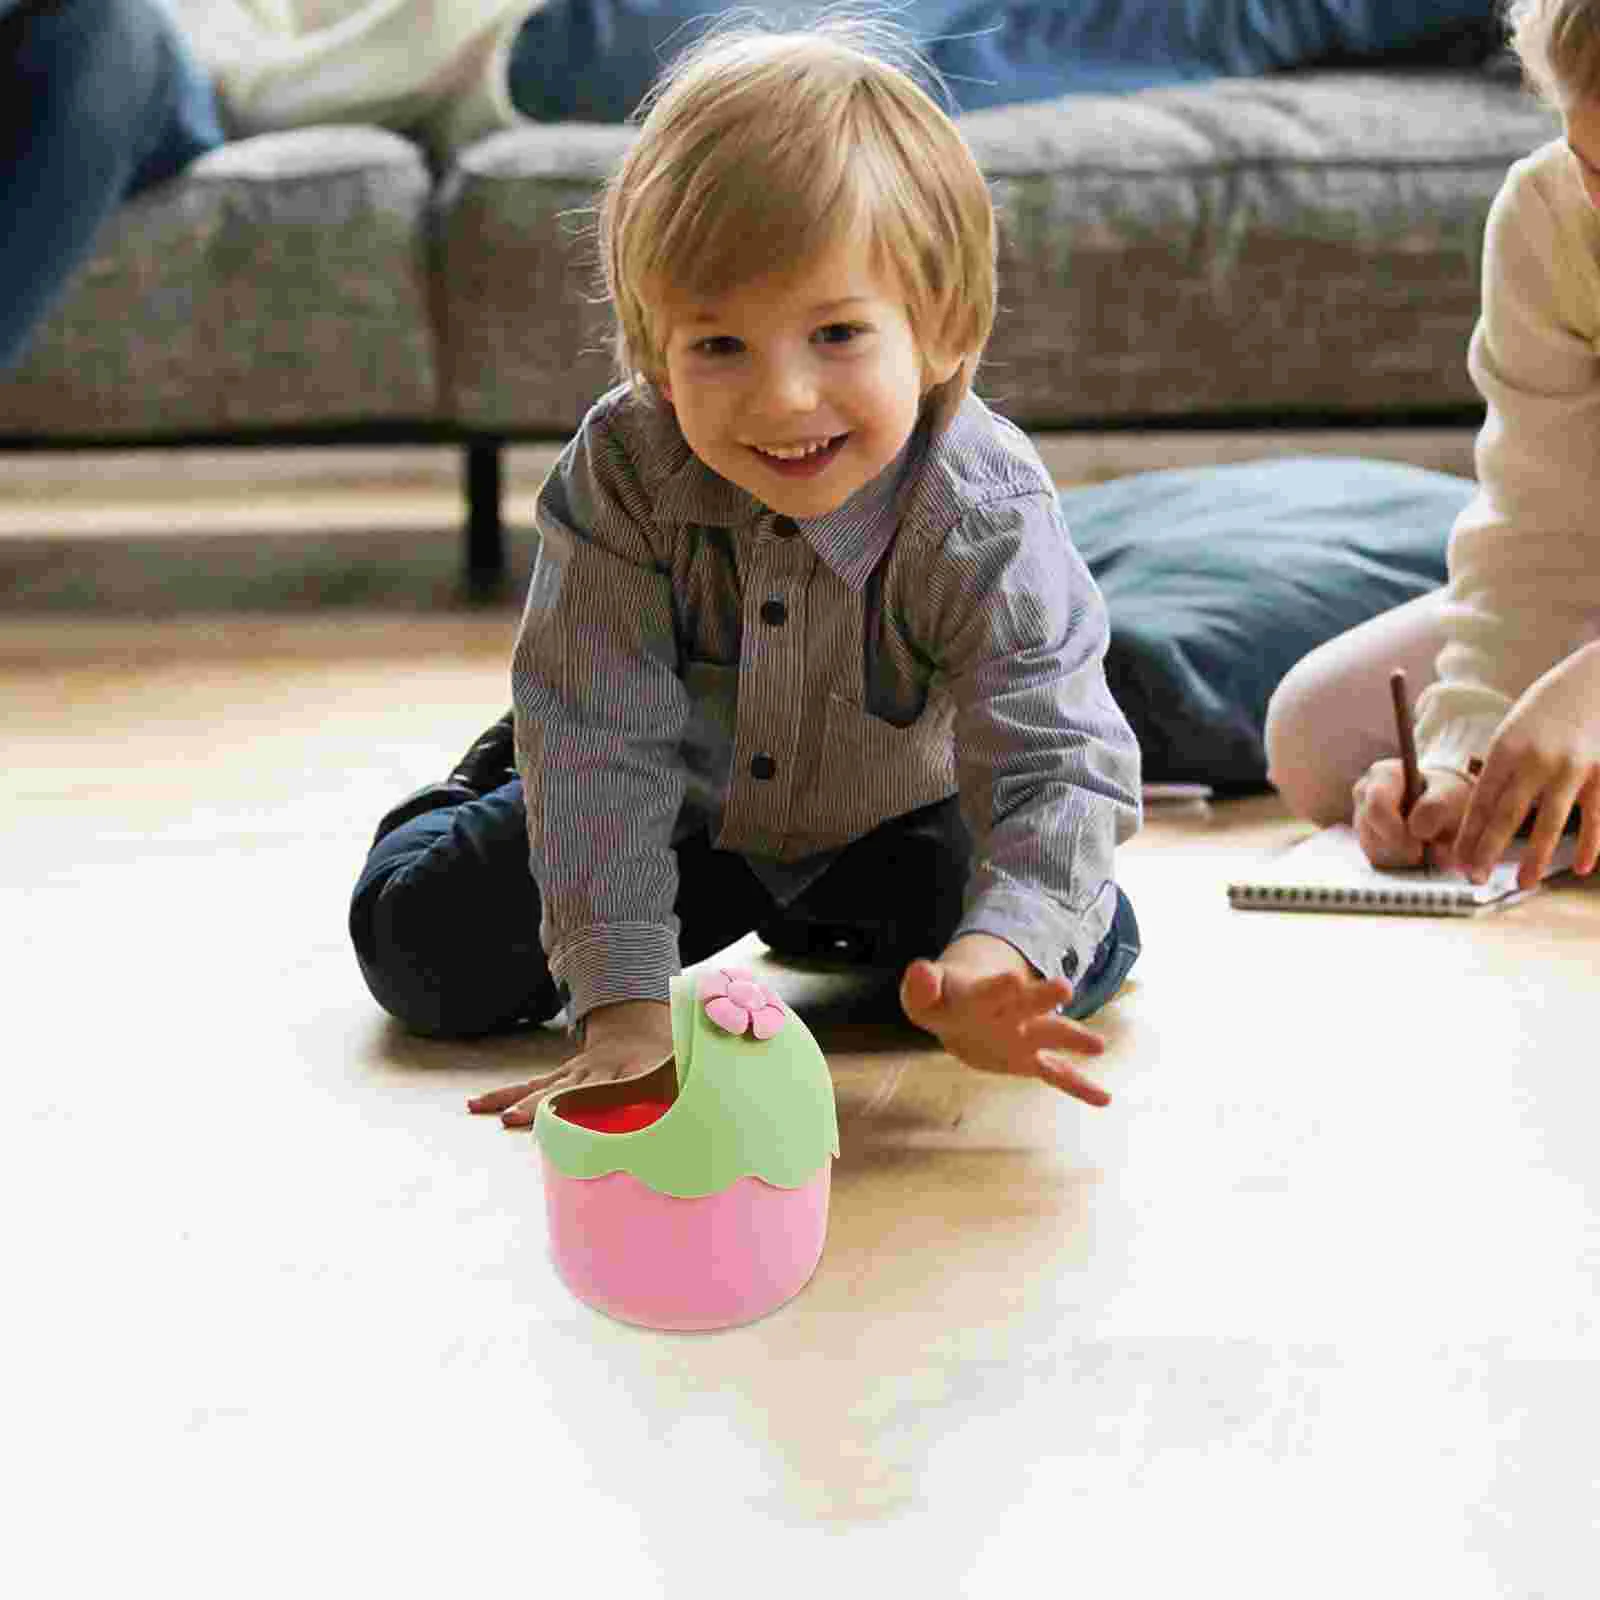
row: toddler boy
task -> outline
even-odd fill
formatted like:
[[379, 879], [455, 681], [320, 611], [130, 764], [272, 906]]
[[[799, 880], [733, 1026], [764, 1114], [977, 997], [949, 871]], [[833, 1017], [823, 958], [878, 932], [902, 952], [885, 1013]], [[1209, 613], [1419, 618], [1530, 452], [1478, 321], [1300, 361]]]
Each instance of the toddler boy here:
[[424, 1033], [479, 1033], [570, 1011], [580, 1050], [559, 1069], [468, 1102], [522, 1126], [552, 1088], [643, 1071], [671, 1053], [668, 977], [754, 928], [781, 952], [827, 952], [900, 969], [905, 1014], [974, 1068], [1036, 1076], [1094, 1105], [1110, 1098], [1063, 1057], [1104, 1048], [1080, 1022], [1116, 990], [1139, 952], [1137, 922], [1113, 878], [1113, 851], [1139, 824], [1139, 750], [1105, 683], [1106, 609], [1064, 526], [1052, 481], [1027, 439], [969, 392], [995, 304], [995, 223], [986, 184], [956, 127], [907, 73], [881, 58], [882, 27], [847, 21], [804, 33], [717, 32], [670, 68], [600, 208], [600, 242], [624, 382], [595, 404], [540, 492], [540, 549], [512, 662], [516, 775], [505, 770], [507, 726], [478, 747], [456, 785], [426, 792], [387, 817], [355, 895], [350, 925], [365, 976], [380, 1003]]

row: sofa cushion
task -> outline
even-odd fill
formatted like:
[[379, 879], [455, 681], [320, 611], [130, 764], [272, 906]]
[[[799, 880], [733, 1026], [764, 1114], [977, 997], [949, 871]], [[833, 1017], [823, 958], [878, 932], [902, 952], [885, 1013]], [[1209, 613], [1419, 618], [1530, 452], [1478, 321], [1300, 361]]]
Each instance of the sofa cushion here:
[[1320, 457], [1143, 473], [1101, 484], [1063, 490], [1059, 496], [1073, 539], [1105, 596], [1112, 634], [1105, 665], [1109, 685], [1139, 738], [1147, 781], [1199, 781], [1237, 792], [1266, 786], [1264, 731], [1268, 699], [1288, 669], [1318, 644], [1443, 583], [1448, 532], [1475, 489], [1471, 481], [1406, 465], [1366, 459]]
[[1511, 162], [1559, 132], [1559, 120], [1517, 89], [1475, 72], [1338, 72], [1243, 80], [974, 113], [962, 125], [990, 180], [1001, 219], [1002, 307], [979, 380], [1013, 419], [1036, 428], [1102, 419], [1359, 417], [1460, 412], [1478, 407], [1465, 354], [1479, 308], [1480, 263], [1486, 214]]
[[443, 412], [465, 427], [488, 432], [566, 432], [575, 428], [591, 405], [614, 381], [608, 317], [594, 238], [594, 208], [602, 182], [636, 137], [633, 128], [577, 123], [559, 127], [533, 126], [494, 135], [465, 151], [441, 188], [438, 211], [439, 299]]
[[[1416, 414], [1463, 417], [1479, 406], [1464, 361], [1479, 303], [1479, 267], [1486, 212], [1511, 162], [1559, 132], [1559, 121], [1516, 87], [1467, 71], [1328, 71], [1059, 100], [970, 113], [960, 123], [991, 183], [1001, 226], [1000, 310], [978, 385], [997, 408], [1023, 426], [1043, 428], [1088, 422]], [[493, 136], [465, 153], [440, 203], [446, 414], [471, 427], [558, 431], [572, 427], [611, 379], [607, 319], [596, 289], [591, 207], [603, 175], [635, 135], [626, 126], [530, 126]]]
[[168, 436], [372, 421], [431, 419], [437, 406], [433, 337], [429, 321], [428, 170], [416, 146], [391, 132], [361, 127], [329, 127], [253, 137], [209, 151], [177, 179], [142, 192], [111, 218], [91, 256], [0, 392], [0, 432], [10, 435], [92, 437]]

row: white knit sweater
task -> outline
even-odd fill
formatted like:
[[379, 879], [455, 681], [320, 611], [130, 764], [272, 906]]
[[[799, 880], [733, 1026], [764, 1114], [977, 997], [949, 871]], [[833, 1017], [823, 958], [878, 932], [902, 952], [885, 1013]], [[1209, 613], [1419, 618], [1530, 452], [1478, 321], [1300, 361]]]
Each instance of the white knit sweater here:
[[216, 80], [231, 132], [242, 135], [320, 123], [362, 121], [414, 133], [441, 159], [484, 135], [523, 121], [508, 99], [506, 58], [519, 27], [541, 0], [163, 0]]
[[1446, 609], [1449, 639], [1438, 659], [1438, 680], [1419, 697], [1417, 738], [1420, 762], [1464, 772], [1470, 758], [1483, 752], [1514, 701], [1545, 671], [1600, 633], [1600, 214], [1587, 200], [1576, 161], [1560, 139], [1513, 165], [1490, 211], [1484, 247], [1482, 312], [1470, 344], [1467, 366], [1488, 407], [1476, 448], [1477, 493], [1458, 518], [1450, 536]]

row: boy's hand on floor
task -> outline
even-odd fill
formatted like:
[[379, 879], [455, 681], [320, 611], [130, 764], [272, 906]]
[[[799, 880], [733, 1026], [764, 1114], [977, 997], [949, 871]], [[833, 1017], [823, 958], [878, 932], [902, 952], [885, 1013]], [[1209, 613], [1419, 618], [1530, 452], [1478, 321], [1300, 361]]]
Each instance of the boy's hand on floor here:
[[1456, 835], [1471, 798], [1473, 782], [1449, 770], [1423, 767], [1424, 788], [1407, 819], [1400, 814], [1404, 787], [1402, 762], [1388, 757], [1373, 764], [1353, 788], [1353, 827], [1362, 848], [1372, 865], [1385, 870], [1423, 865], [1425, 845], [1430, 864], [1449, 870], [1453, 866]]
[[646, 1074], [673, 1053], [669, 1005], [660, 1002], [630, 1001], [596, 1008], [587, 1017], [582, 1049], [553, 1071], [468, 1099], [468, 1110], [478, 1114], [498, 1113], [506, 1127], [526, 1127], [532, 1125], [539, 1103], [552, 1092], [585, 1083], [613, 1081]]
[[1105, 1041], [1079, 1023], [1058, 1014], [1058, 1007], [1072, 999], [1072, 987], [1065, 978], [1041, 979], [1011, 945], [986, 935], [968, 935], [954, 941], [939, 961], [915, 960], [905, 969], [900, 986], [901, 1005], [910, 1022], [934, 1035], [949, 1053], [974, 1069], [1008, 1075], [1035, 1077], [1091, 1105], [1102, 1106], [1110, 1102], [1109, 1093], [1060, 1058], [1059, 1051], [1100, 1054]]

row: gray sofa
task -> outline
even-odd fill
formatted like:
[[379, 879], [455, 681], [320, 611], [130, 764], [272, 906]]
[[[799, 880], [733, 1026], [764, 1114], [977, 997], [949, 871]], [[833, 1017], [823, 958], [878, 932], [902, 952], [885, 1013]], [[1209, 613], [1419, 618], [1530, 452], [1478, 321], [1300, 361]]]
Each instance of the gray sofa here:
[[[1509, 163], [1560, 132], [1558, 120], [1502, 75], [1476, 70], [1310, 72], [975, 112], [962, 125], [992, 183], [1002, 225], [1001, 309], [978, 388], [997, 408], [1028, 429], [1468, 424], [1479, 412], [1463, 359], [1476, 312], [1484, 218]], [[505, 442], [563, 437], [612, 377], [588, 234], [596, 185], [634, 134], [623, 126], [531, 125], [485, 139], [439, 175], [410, 141], [377, 128], [331, 127], [247, 138], [207, 155], [180, 180], [128, 203], [17, 371], [0, 386], [0, 447], [391, 440], [459, 442], [468, 468], [467, 571], [475, 590], [493, 590], [502, 566], [499, 459]]]

